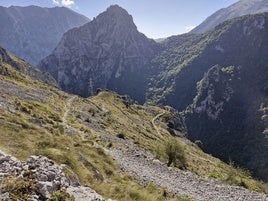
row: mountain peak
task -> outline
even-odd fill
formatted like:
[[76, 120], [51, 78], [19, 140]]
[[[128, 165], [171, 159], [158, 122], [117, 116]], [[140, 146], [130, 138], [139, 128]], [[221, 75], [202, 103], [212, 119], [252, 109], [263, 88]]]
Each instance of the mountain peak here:
[[132, 16], [123, 8], [117, 5], [111, 5], [111, 6], [107, 8], [107, 10], [96, 17], [96, 19], [98, 23], [102, 23], [104, 22], [106, 23], [115, 25], [116, 24], [121, 25], [134, 26], [136, 30], [136, 28]]
[[[145, 74], [149, 72], [149, 61], [158, 50], [159, 48], [157, 44], [138, 31], [136, 26], [133, 21], [132, 16], [124, 9], [117, 5], [113, 5], [90, 22], [79, 28], [73, 29], [65, 33], [61, 41], [52, 54], [40, 62], [39, 66], [42, 70], [50, 72], [58, 82], [62, 89], [85, 97], [93, 93], [98, 88], [107, 88], [122, 94], [129, 92], [129, 95], [135, 97], [137, 101], [144, 102], [145, 96], [141, 93], [144, 89], [146, 78]], [[66, 52], [68, 60], [63, 66], [61, 60], [64, 54], [66, 59]], [[88, 86], [89, 82], [95, 83], [90, 92]], [[126, 85], [129, 87], [124, 87]]]
[[35, 66], [41, 59], [45, 57], [53, 51], [59, 42], [64, 33], [72, 28], [81, 26], [90, 21], [87, 17], [81, 15], [68, 8], [61, 7], [45, 8], [31, 5], [33, 6], [22, 7], [20, 6], [0, 7], [0, 28], [1, 26], [0, 35], [0, 43], [4, 48], [20, 57]]
[[113, 5], [109, 6], [111, 7], [108, 7], [106, 11], [113, 11], [122, 12], [122, 11], [127, 13], [127, 11], [123, 8], [116, 4]]

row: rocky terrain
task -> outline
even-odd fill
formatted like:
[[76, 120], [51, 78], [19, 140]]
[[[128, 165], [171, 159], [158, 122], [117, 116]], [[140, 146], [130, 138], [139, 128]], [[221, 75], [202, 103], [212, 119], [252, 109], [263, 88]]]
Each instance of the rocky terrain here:
[[81, 26], [82, 25], [89, 21], [89, 19], [67, 8], [62, 7], [48, 8], [43, 8], [35, 6], [24, 7], [14, 6], [8, 7], [8, 8], [0, 6], [0, 24], [1, 28], [0, 33], [0, 45], [29, 63], [33, 65], [37, 65], [39, 61], [51, 53], [59, 42], [63, 34], [70, 29]]
[[233, 4], [226, 8], [221, 9], [210, 16], [202, 23], [195, 28], [191, 31], [189, 32], [192, 33], [197, 34], [204, 33], [213, 29], [218, 25], [223, 22], [231, 19], [245, 15], [251, 14], [255, 14], [259, 13], [268, 12], [268, 2], [265, 0], [241, 0], [236, 3]]
[[236, 186], [230, 186], [223, 183], [217, 180], [208, 178], [204, 178], [199, 176], [193, 172], [170, 168], [164, 163], [156, 159], [156, 157], [149, 152], [145, 151], [125, 142], [124, 143], [125, 147], [127, 144], [127, 151], [123, 152], [118, 149], [113, 149], [109, 150], [109, 152], [120, 166], [124, 172], [129, 172], [135, 176], [144, 185], [151, 183], [151, 182], [160, 187], [165, 189], [170, 192], [180, 195], [184, 197], [188, 197], [194, 200], [199, 201], [211, 200], [216, 201], [227, 201], [246, 200], [250, 201], [255, 200], [268, 200], [268, 196], [264, 194], [260, 194], [255, 192], [250, 191], [244, 188]]
[[115, 5], [110, 7], [104, 12], [98, 16], [91, 22], [81, 27], [69, 31], [64, 35], [59, 44], [52, 54], [40, 62], [39, 66], [41, 70], [48, 72], [56, 79], [59, 85], [63, 90], [86, 97], [94, 94], [97, 88], [110, 89], [122, 94], [128, 94], [141, 102], [145, 102], [145, 90], [148, 77], [150, 70], [149, 63], [152, 58], [157, 52], [159, 48], [155, 41], [149, 39], [144, 35], [138, 32], [137, 28], [133, 21], [132, 17], [121, 7]]
[[43, 156], [30, 156], [27, 160], [23, 162], [1, 151], [0, 152], [0, 180], [1, 184], [0, 195], [0, 201], [19, 200], [37, 201], [44, 200], [55, 200], [98, 201], [106, 201], [94, 191], [88, 187], [80, 186], [79, 182], [71, 180], [63, 171], [71, 169], [65, 165], [58, 166], [55, 162]]

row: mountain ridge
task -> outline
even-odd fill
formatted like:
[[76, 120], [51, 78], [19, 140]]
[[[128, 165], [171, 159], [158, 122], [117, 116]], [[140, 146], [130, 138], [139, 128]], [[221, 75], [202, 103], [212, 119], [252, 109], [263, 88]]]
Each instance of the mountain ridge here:
[[65, 7], [43, 8], [36, 6], [21, 7], [17, 6], [13, 6], [9, 7], [0, 7], [0, 25], [2, 28], [0, 31], [1, 38], [0, 39], [0, 44], [11, 52], [19, 56], [33, 65], [36, 65], [39, 61], [50, 53], [55, 48], [63, 33], [64, 33], [71, 28], [82, 25], [90, 20], [89, 19]]
[[204, 33], [211, 30], [221, 23], [227, 20], [237, 17], [250, 14], [255, 14], [264, 12], [268, 12], [268, 2], [265, 0], [241, 0], [231, 5], [226, 8], [220, 9], [210, 16], [203, 22], [195, 28], [189, 32], [192, 33], [197, 34]]

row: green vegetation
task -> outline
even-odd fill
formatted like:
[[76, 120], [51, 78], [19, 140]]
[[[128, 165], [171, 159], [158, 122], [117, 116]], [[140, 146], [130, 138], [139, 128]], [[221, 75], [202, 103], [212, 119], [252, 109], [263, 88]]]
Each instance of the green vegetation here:
[[56, 191], [52, 192], [51, 196], [50, 201], [75, 201], [75, 199], [71, 197], [70, 196], [68, 193], [60, 191]]
[[195, 140], [195, 142], [194, 142], [196, 146], [202, 149], [203, 145], [202, 141], [200, 140]]
[[185, 166], [186, 160], [185, 158], [184, 147], [180, 141], [175, 138], [170, 138], [166, 143], [165, 148], [165, 152], [167, 156], [168, 160], [168, 161], [167, 165], [169, 166], [173, 163], [175, 167], [184, 168]]
[[3, 193], [8, 192], [9, 194], [10, 200], [14, 201], [21, 200], [27, 200], [29, 197], [30, 192], [31, 192], [33, 187], [33, 183], [28, 181], [21, 180], [14, 177], [8, 177], [6, 178], [5, 178], [1, 186], [2, 190]]

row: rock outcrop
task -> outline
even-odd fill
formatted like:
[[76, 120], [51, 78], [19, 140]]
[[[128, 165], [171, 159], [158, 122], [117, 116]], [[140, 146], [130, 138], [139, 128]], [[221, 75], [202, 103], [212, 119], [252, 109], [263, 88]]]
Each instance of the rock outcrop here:
[[73, 29], [64, 34], [63, 38], [53, 53], [39, 63], [39, 66], [41, 70], [51, 73], [53, 77], [57, 80], [60, 87], [65, 91], [81, 95], [85, 97], [94, 93], [97, 88], [105, 88], [110, 89], [122, 94], [127, 94], [143, 103], [145, 99], [146, 80], [147, 82], [149, 67], [149, 62], [158, 50], [158, 46], [155, 41], [149, 39], [144, 35], [138, 32], [137, 28], [134, 23], [132, 17], [121, 7], [114, 5], [109, 8], [90, 22], [82, 27]]
[[24, 7], [12, 6], [7, 8], [0, 6], [0, 45], [33, 65], [37, 65], [39, 61], [51, 53], [58, 43], [65, 32], [72, 28], [80, 26], [89, 21], [89, 19], [67, 8], [62, 7], [48, 8], [43, 8], [35, 6]]
[[[77, 185], [72, 185], [72, 181], [70, 179], [63, 171], [66, 166], [64, 165], [60, 166], [51, 160], [43, 156], [30, 156], [27, 160], [23, 162], [1, 151], [0, 152], [0, 179], [1, 183], [0, 188], [0, 200], [9, 200], [13, 196], [18, 196], [19, 193], [24, 198], [31, 201], [46, 200], [56, 195], [55, 191], [56, 192], [63, 195], [71, 200], [82, 201], [106, 201], [93, 190], [88, 187]], [[15, 191], [16, 188], [18, 191], [16, 195], [11, 194], [13, 189]], [[15, 183], [9, 183], [12, 178]], [[9, 184], [13, 186], [13, 188], [9, 188]]]

